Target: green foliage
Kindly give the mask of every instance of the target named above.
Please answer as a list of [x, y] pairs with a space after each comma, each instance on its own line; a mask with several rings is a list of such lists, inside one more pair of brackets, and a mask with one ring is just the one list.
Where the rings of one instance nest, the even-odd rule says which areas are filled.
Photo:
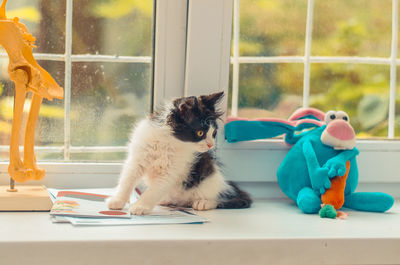
[[37, 23], [41, 20], [42, 17], [41, 14], [36, 7], [31, 6], [27, 6], [25, 7], [18, 8], [16, 9], [12, 9], [8, 11], [7, 12], [7, 17], [10, 18], [18, 17], [23, 20], [32, 22]]
[[388, 98], [383, 98], [379, 95], [374, 95], [370, 94], [363, 97], [358, 106], [358, 113], [357, 117], [363, 128], [368, 129], [372, 128], [384, 121], [387, 117], [388, 109]]
[[[378, 65], [334, 64], [311, 64], [310, 106], [324, 110], [341, 109], [347, 112], [359, 137], [387, 137], [387, 128], [389, 88], [389, 67]], [[390, 56], [391, 22], [391, 1], [387, 0], [342, 0], [332, 1], [316, 0], [314, 8], [312, 55], [325, 56], [359, 56], [386, 57]], [[267, 56], [304, 55], [305, 30], [307, 7], [307, 0], [240, 0], [240, 56]], [[239, 83], [239, 115], [246, 114], [246, 110], [258, 108], [260, 115], [264, 115], [267, 109], [270, 115], [278, 117], [287, 117], [285, 110], [291, 107], [284, 102], [288, 98], [301, 97], [303, 84], [303, 65], [287, 64], [241, 65]], [[396, 115], [400, 115], [400, 111], [397, 107]], [[396, 126], [400, 129], [400, 124], [396, 123]]]
[[146, 16], [150, 17], [153, 13], [153, 2], [144, 0], [105, 0], [92, 2], [91, 8], [92, 14], [96, 16], [101, 17], [112, 19], [118, 19], [125, 16], [129, 14], [134, 10], [138, 10]]

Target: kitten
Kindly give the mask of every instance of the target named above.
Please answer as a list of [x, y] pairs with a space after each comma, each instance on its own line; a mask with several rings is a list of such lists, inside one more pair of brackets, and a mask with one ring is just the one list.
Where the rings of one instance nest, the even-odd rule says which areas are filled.
[[131, 214], [142, 215], [150, 213], [156, 204], [192, 207], [196, 210], [207, 210], [217, 208], [248, 208], [252, 202], [248, 194], [241, 190], [232, 182], [226, 182], [221, 172], [213, 151], [217, 129], [217, 120], [223, 113], [216, 110], [216, 105], [221, 99], [225, 93], [221, 92], [206, 96], [180, 98], [175, 100], [160, 111], [156, 112], [149, 118], [141, 121], [134, 130], [130, 140], [128, 157], [124, 164], [116, 195], [108, 199], [107, 204], [110, 209], [122, 209], [128, 200], [132, 191], [143, 177], [147, 185], [147, 189], [135, 203], [130, 206]]

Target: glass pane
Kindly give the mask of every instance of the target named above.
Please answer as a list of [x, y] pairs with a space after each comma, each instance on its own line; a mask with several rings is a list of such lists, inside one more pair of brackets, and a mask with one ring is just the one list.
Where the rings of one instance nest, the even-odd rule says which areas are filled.
[[400, 73], [400, 69], [398, 66], [397, 68], [397, 87], [396, 92], [395, 117], [395, 137], [398, 138], [400, 137], [400, 85], [399, 81]]
[[80, 0], [74, 1], [73, 20], [73, 43], [72, 52], [75, 54], [100, 54], [142, 56], [151, 56], [152, 51], [153, 13], [153, 0], [134, 0], [130, 1], [122, 0], [106, 0], [102, 1], [94, 0]]
[[[40, 113], [36, 130], [36, 143], [42, 146], [46, 145], [47, 146], [60, 146], [64, 144], [64, 100], [54, 99], [50, 101], [44, 98], [41, 106]], [[61, 87], [64, 87], [64, 74], [65, 68], [64, 62], [48, 61], [38, 61], [39, 64], [48, 71]]]
[[[267, 117], [288, 118], [293, 111], [302, 105], [303, 68], [303, 64], [241, 64], [239, 77], [239, 105], [238, 116], [250, 118], [263, 118]], [[230, 88], [229, 101], [231, 105], [231, 93], [232, 89]], [[227, 113], [230, 115], [230, 108]]]
[[71, 144], [76, 146], [111, 145], [126, 145], [130, 131], [135, 122], [150, 112], [151, 88], [151, 64], [119, 63], [73, 63], [72, 72], [71, 121]]
[[101, 162], [116, 162], [125, 160], [126, 156], [126, 152], [92, 152], [90, 153], [72, 153], [71, 156], [71, 160], [76, 161], [89, 161], [94, 162], [92, 161]]
[[6, 14], [8, 18], [19, 17], [22, 23], [26, 25], [29, 31], [36, 39], [36, 47], [33, 52], [40, 53], [64, 53], [65, 43], [65, 9], [66, 5], [65, 0], [51, 1], [53, 0], [13, 0], [7, 2], [7, 7], [6, 5], [7, 12]]
[[240, 0], [240, 45], [240, 56], [266, 56], [289, 55], [304, 55], [304, 44], [306, 24], [307, 8], [307, 0]]
[[[51, 101], [44, 99], [40, 109], [40, 115], [36, 127], [35, 144], [39, 146], [59, 146], [63, 144], [64, 130], [64, 104], [62, 100], [55, 99]], [[5, 58], [0, 60], [0, 145], [8, 146], [10, 142], [10, 136], [13, 113], [14, 85], [10, 80], [7, 72], [8, 60]], [[64, 62], [46, 61], [38, 61], [38, 63], [50, 73], [60, 86], [64, 86]], [[21, 130], [20, 144], [23, 144], [23, 137], [32, 94], [28, 93], [25, 103], [24, 115]], [[8, 152], [4, 152], [4, 154], [1, 154], [1, 158], [8, 159]], [[46, 153], [46, 157], [51, 159], [50, 155]], [[38, 159], [41, 157], [39, 154]]]
[[329, 56], [359, 56], [386, 57], [390, 56], [391, 38], [391, 12], [392, 0], [337, 0], [335, 1], [315, 0], [314, 14], [312, 48], [312, 55]]
[[388, 125], [389, 83], [390, 70], [389, 66], [375, 65], [334, 64], [333, 64], [311, 64], [310, 97], [310, 106], [315, 107], [324, 111], [333, 110], [343, 110], [349, 114], [351, 123], [358, 137], [361, 138], [387, 137], [388, 133]]

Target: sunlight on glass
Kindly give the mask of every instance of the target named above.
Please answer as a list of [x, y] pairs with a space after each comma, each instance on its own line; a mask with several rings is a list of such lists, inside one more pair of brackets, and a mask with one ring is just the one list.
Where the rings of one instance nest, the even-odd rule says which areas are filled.
[[306, 23], [307, 5], [307, 0], [240, 0], [240, 56], [268, 56], [291, 55], [304, 55], [304, 43]]
[[[396, 138], [400, 138], [400, 85], [398, 81], [397, 84], [395, 106], [395, 134], [394, 134]], [[397, 78], [399, 81], [400, 73], [400, 69], [398, 66], [397, 68]]]
[[[242, 117], [253, 118], [272, 117], [287, 118], [296, 109], [302, 105], [303, 64], [240, 64], [239, 94], [239, 107], [238, 116]], [[228, 100], [231, 102], [231, 92]], [[230, 109], [227, 113], [230, 114]]]
[[[131, 129], [137, 121], [150, 111], [152, 67], [150, 63], [72, 63], [71, 110], [71, 146], [126, 146]], [[80, 0], [73, 3], [72, 53], [79, 54], [119, 55], [132, 56], [152, 56], [153, 12], [154, 0]], [[66, 0], [14, 0], [7, 3], [7, 16], [18, 16], [36, 38], [35, 53], [50, 53], [65, 54]], [[35, 142], [38, 147], [55, 148], [54, 151], [37, 151], [37, 159], [46, 160], [63, 159], [64, 131], [64, 100], [49, 101], [44, 99], [40, 112]], [[9, 142], [13, 107], [14, 85], [9, 79], [7, 71], [8, 58], [0, 58], [0, 145], [8, 146]], [[65, 61], [42, 61], [38, 63], [51, 74], [60, 86], [64, 87], [65, 71]], [[118, 151], [114, 153], [91, 152], [91, 153], [71, 154], [71, 160], [121, 160], [125, 157], [123, 152]], [[0, 154], [0, 159], [8, 159], [8, 151]], [[29, 108], [29, 97], [25, 108]], [[4, 49], [0, 48], [0, 52], [5, 53]]]
[[150, 111], [150, 88], [151, 66], [147, 64], [119, 63], [74, 63], [72, 71], [71, 122], [71, 144], [77, 146], [125, 145], [128, 140], [130, 132], [135, 122], [144, 117], [144, 115]]
[[327, 56], [359, 56], [386, 57], [390, 57], [391, 37], [391, 14], [392, 0], [338, 0], [334, 1], [316, 0], [314, 8], [313, 37], [312, 35], [312, 55]]
[[[39, 146], [59, 146], [63, 144], [64, 130], [64, 105], [63, 101], [55, 99], [51, 101], [44, 99], [40, 109], [40, 114], [37, 122], [35, 140], [35, 144]], [[11, 126], [13, 114], [14, 85], [10, 80], [7, 71], [8, 59], [0, 59], [0, 145], [8, 146], [10, 140]], [[64, 63], [62, 62], [38, 60], [38, 63], [48, 71], [60, 86], [64, 86]], [[21, 130], [21, 136], [23, 136], [28, 112], [29, 112], [31, 93], [28, 93], [24, 108], [24, 115]], [[0, 159], [8, 159], [8, 151], [0, 154]], [[45, 159], [52, 158], [52, 154], [42, 154], [41, 157]]]
[[358, 138], [387, 137], [388, 131], [389, 84], [389, 74], [390, 70], [389, 66], [366, 65], [344, 64], [311, 64], [310, 106], [318, 108], [324, 111], [333, 110], [343, 110], [349, 114], [351, 122]]
[[19, 17], [22, 23], [26, 25], [31, 33], [36, 37], [36, 44], [35, 53], [64, 53], [65, 45], [65, 0], [51, 1], [53, 0], [13, 0], [7, 2], [7, 16], [10, 18], [15, 17]]
[[103, 1], [89, 0], [74, 1], [73, 22], [73, 29], [74, 31], [72, 52], [75, 54], [98, 54], [140, 56], [151, 56], [152, 47], [153, 17], [153, 0], [109, 0]]

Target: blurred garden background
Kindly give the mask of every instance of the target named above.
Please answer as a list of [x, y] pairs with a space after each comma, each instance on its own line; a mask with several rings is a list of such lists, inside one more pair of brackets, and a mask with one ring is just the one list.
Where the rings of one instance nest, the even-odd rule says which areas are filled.
[[[326, 111], [342, 109], [348, 113], [359, 138], [385, 138], [388, 134], [388, 114], [390, 69], [390, 65], [352, 64], [331, 63], [327, 64], [312, 63], [310, 82], [310, 106]], [[311, 56], [335, 56], [390, 57], [391, 43], [392, 0], [337, 0], [333, 1], [315, 0], [311, 52]], [[307, 9], [307, 0], [240, 0], [240, 31], [239, 56], [304, 56]], [[253, 118], [262, 117], [275, 117], [286, 118], [296, 109], [302, 105], [304, 64], [300, 63], [287, 63], [267, 64], [242, 63], [239, 68], [239, 106], [238, 116]], [[400, 136], [400, 90], [396, 97], [396, 137]], [[232, 87], [232, 69], [231, 71], [230, 89]]]
[[[94, 62], [72, 62], [71, 111], [71, 146], [125, 146], [134, 123], [150, 111], [152, 70], [152, 63]], [[388, 133], [389, 65], [322, 63], [311, 63], [310, 106], [324, 110], [341, 109], [349, 113], [351, 122], [360, 138], [386, 138]], [[139, 56], [152, 57], [153, 19], [154, 0], [76, 0], [73, 6], [73, 31], [72, 54]], [[390, 57], [392, 0], [315, 0], [311, 56], [337, 56]], [[307, 7], [307, 0], [240, 0], [240, 33], [239, 56], [304, 56]], [[239, 116], [252, 118], [261, 117], [275, 117], [286, 118], [302, 104], [303, 75], [304, 65], [299, 63], [251, 64], [239, 64]], [[7, 17], [19, 16], [36, 38], [36, 53], [65, 54], [65, 27], [66, 5], [65, 0], [12, 0], [7, 3]], [[36, 136], [36, 145], [62, 147], [64, 143], [64, 102], [59, 100], [51, 102], [45, 100], [42, 106]], [[8, 58], [2, 57], [0, 61], [0, 145], [8, 146], [10, 133], [14, 90], [7, 73]], [[71, 160], [88, 161], [115, 161], [124, 159], [124, 152], [93, 152], [89, 153], [71, 153]], [[51, 73], [60, 85], [64, 86], [65, 62], [40, 59], [40, 64]], [[54, 153], [38, 152], [38, 159], [57, 160], [64, 159], [62, 150]], [[396, 97], [396, 137], [400, 137], [400, 90]], [[0, 159], [8, 160], [8, 152], [0, 152]]]
[[[153, 0], [81, 0], [73, 2], [72, 54], [135, 56], [149, 56], [149, 63], [93, 62], [72, 62], [71, 105], [71, 146], [126, 146], [131, 129], [136, 121], [146, 115], [150, 110], [152, 70]], [[18, 16], [36, 38], [36, 46], [35, 53], [65, 54], [65, 35], [66, 5], [65, 0], [12, 0], [7, 3], [7, 18]], [[64, 146], [64, 101], [60, 100], [48, 101], [44, 99], [36, 133], [36, 146]], [[8, 58], [0, 58], [0, 145], [8, 145], [9, 141], [11, 126], [14, 85], [9, 79], [7, 71]], [[89, 153], [71, 153], [71, 160], [87, 160], [106, 161], [121, 160], [125, 156], [124, 152], [93, 152]], [[65, 62], [61, 61], [39, 60], [38, 63], [48, 71], [60, 85], [64, 87]], [[39, 159], [51, 160], [63, 159], [63, 150], [59, 152], [37, 152]], [[1, 152], [0, 159], [8, 160], [8, 152]], [[29, 99], [25, 107], [29, 111]], [[1, 48], [0, 52], [6, 52]]]

